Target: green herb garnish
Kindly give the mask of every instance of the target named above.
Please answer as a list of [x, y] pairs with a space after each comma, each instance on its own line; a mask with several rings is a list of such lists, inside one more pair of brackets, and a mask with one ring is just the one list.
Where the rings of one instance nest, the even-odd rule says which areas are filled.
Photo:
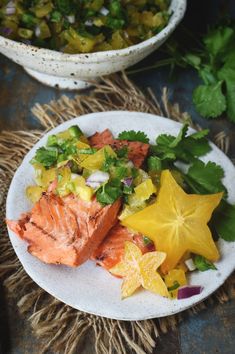
[[215, 270], [217, 269], [213, 263], [209, 261], [204, 257], [199, 255], [196, 255], [193, 260], [196, 267], [199, 271], [205, 271], [210, 269]]
[[97, 190], [96, 197], [99, 202], [104, 205], [112, 204], [122, 195], [122, 191], [120, 187], [118, 186], [113, 185], [112, 181], [108, 183], [107, 183]]
[[145, 246], [147, 246], [154, 243], [153, 242], [150, 238], [147, 237], [147, 236], [143, 236], [143, 241]]
[[179, 288], [180, 287], [180, 283], [179, 285], [178, 281], [174, 281], [173, 285], [170, 287], [168, 287], [168, 291], [170, 292], [175, 290]]
[[42, 147], [37, 150], [35, 155], [33, 159], [31, 161], [32, 164], [36, 163], [40, 163], [41, 164], [45, 167], [48, 168], [52, 166], [56, 163], [58, 156], [58, 150], [55, 148], [47, 149], [44, 147]]
[[137, 132], [133, 130], [129, 130], [131, 131], [124, 131], [119, 134], [118, 137], [119, 140], [136, 141], [138, 141], [144, 143], [149, 143], [149, 139], [145, 133], [141, 131], [137, 131]]

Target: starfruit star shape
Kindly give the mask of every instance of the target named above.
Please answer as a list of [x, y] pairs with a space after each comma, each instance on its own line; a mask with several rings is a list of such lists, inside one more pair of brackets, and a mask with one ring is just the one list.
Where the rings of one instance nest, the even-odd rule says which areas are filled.
[[166, 253], [166, 258], [161, 267], [162, 272], [166, 273], [175, 267], [182, 257], [187, 251], [204, 256], [211, 261], [217, 261], [219, 258], [219, 253], [213, 239], [209, 228], [208, 223], [214, 210], [220, 203], [223, 193], [219, 193], [210, 195], [203, 195], [187, 194], [176, 182], [169, 170], [164, 170], [161, 175], [160, 189], [155, 203], [132, 215], [122, 220], [122, 224], [147, 236], [153, 241], [157, 250]]
[[124, 278], [122, 285], [121, 292], [122, 298], [125, 298], [133, 294], [136, 290], [142, 286], [145, 289], [162, 296], [168, 297], [169, 295], [167, 288], [165, 284], [160, 275], [156, 271], [165, 259], [166, 255], [165, 253], [156, 251], [154, 252], [149, 252], [143, 255], [142, 254], [140, 249], [132, 242], [126, 241], [125, 244], [124, 255], [123, 260], [110, 269], [109, 270], [112, 274]]

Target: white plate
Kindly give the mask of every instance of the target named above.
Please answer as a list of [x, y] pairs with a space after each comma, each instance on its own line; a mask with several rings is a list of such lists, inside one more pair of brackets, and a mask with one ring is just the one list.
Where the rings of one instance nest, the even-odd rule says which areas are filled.
[[[121, 280], [117, 279], [90, 261], [75, 269], [63, 266], [49, 265], [44, 264], [28, 253], [26, 243], [19, 240], [14, 233], [8, 230], [11, 241], [17, 255], [27, 273], [39, 286], [59, 300], [79, 310], [110, 318], [124, 320], [140, 320], [170, 315], [184, 310], [203, 300], [216, 290], [222, 284], [235, 268], [235, 259], [234, 255], [235, 243], [230, 243], [220, 240], [218, 245], [222, 258], [216, 265], [218, 271], [195, 272], [191, 275], [190, 284], [203, 285], [204, 289], [201, 294], [184, 300], [169, 300], [145, 291], [140, 291], [131, 297], [120, 301], [120, 290]], [[144, 131], [153, 142], [157, 135], [164, 133], [175, 135], [179, 132], [180, 124], [165, 118], [143, 113], [114, 111], [116, 112], [95, 113], [76, 118], [62, 124], [45, 135], [26, 156], [15, 174], [10, 187], [7, 200], [7, 219], [18, 219], [21, 213], [29, 210], [31, 206], [25, 195], [25, 189], [28, 185], [33, 184], [33, 169], [29, 163], [38, 147], [45, 145], [48, 135], [54, 134], [67, 129], [70, 125], [78, 124], [87, 136], [97, 131], [102, 131], [108, 127], [115, 136], [122, 131], [131, 129]], [[235, 203], [235, 191], [234, 187], [235, 169], [230, 160], [212, 143], [212, 151], [203, 158], [204, 161], [214, 161], [222, 166], [225, 171], [224, 183], [228, 189], [229, 201]]]

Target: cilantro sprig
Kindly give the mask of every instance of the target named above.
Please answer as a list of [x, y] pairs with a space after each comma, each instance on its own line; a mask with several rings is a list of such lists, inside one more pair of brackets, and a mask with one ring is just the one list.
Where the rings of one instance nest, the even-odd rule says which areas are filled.
[[202, 82], [194, 89], [192, 99], [196, 109], [201, 116], [205, 118], [215, 118], [221, 116], [224, 112], [232, 122], [235, 122], [235, 22], [229, 21], [221, 23], [211, 28], [203, 36], [194, 38], [194, 35], [186, 28], [182, 24], [172, 37], [162, 48], [162, 52], [166, 56], [148, 67], [142, 67], [138, 69], [129, 71], [130, 74], [148, 70], [165, 66], [170, 66], [172, 72], [176, 66], [183, 69], [190, 67], [196, 71]]
[[163, 164], [167, 167], [163, 162], [174, 162], [175, 160], [179, 160], [188, 163], [195, 161], [199, 157], [204, 155], [211, 151], [211, 148], [207, 139], [206, 138], [207, 133], [208, 135], [208, 130], [204, 130], [187, 136], [188, 128], [188, 124], [184, 124], [177, 137], [170, 135], [162, 134], [156, 138], [156, 145], [151, 146], [151, 150], [152, 154], [158, 156], [161, 160]]

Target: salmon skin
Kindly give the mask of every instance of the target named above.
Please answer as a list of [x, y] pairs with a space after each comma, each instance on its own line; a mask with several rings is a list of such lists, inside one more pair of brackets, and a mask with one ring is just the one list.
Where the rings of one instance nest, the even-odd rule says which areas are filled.
[[155, 249], [154, 244], [152, 243], [145, 245], [143, 237], [141, 234], [135, 234], [131, 232], [125, 227], [118, 223], [109, 231], [109, 233], [100, 245], [95, 251], [92, 255], [91, 259], [96, 261], [97, 264], [108, 270], [114, 266], [122, 260], [124, 253], [124, 247], [126, 241], [134, 242], [141, 250], [143, 254], [147, 252], [154, 251]]
[[8, 227], [22, 239], [28, 242], [28, 251], [43, 262], [51, 264], [62, 264], [74, 267], [82, 264], [90, 257], [103, 240], [112, 227], [117, 221], [117, 216], [122, 202], [118, 199], [114, 204], [103, 207], [94, 199], [90, 202], [86, 202], [72, 195], [62, 198], [51, 193], [44, 193], [38, 202], [35, 204], [30, 213], [23, 214], [19, 221], [6, 220]]
[[89, 142], [92, 147], [99, 149], [105, 146], [106, 145], [110, 145], [114, 150], [118, 150], [126, 146], [128, 149], [128, 157], [130, 161], [132, 161], [137, 168], [141, 167], [148, 154], [149, 148], [149, 144], [144, 143], [136, 141], [137, 142], [131, 141], [114, 139], [112, 134], [108, 128], [101, 133], [96, 132], [95, 134], [90, 137], [89, 138]]

